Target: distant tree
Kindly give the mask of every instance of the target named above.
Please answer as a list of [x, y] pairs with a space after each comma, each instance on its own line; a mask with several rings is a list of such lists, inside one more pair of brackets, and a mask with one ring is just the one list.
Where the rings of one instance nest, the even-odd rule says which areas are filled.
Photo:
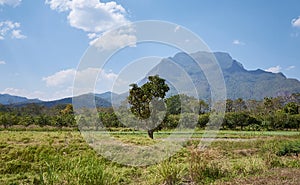
[[[148, 133], [148, 135], [152, 140], [153, 138], [153, 134], [155, 130], [155, 124], [157, 124], [156, 121], [158, 121], [157, 116], [159, 110], [164, 109], [164, 104], [163, 100], [166, 96], [166, 92], [170, 90], [169, 89], [168, 85], [164, 82], [166, 81], [157, 75], [155, 76], [149, 76], [148, 79], [149, 81], [140, 87], [136, 84], [130, 84], [131, 88], [129, 92], [128, 101], [131, 106], [130, 108], [131, 112], [141, 120], [146, 122], [145, 127]], [[151, 118], [151, 123], [149, 119], [149, 118]]]
[[199, 100], [193, 97], [188, 96], [184, 94], [177, 94], [179, 95], [174, 95], [166, 99], [165, 101], [167, 108], [167, 113], [170, 114], [175, 114], [177, 115], [181, 113], [192, 113], [203, 114], [208, 111], [208, 104], [203, 100]]
[[76, 125], [76, 121], [75, 118], [72, 104], [67, 104], [65, 108], [62, 111], [61, 109], [59, 116], [58, 114], [57, 122], [60, 127], [65, 126], [74, 126]]
[[0, 125], [3, 125], [5, 129], [7, 128], [9, 124], [8, 123], [8, 115], [7, 117], [8, 113], [1, 113], [0, 116]]
[[241, 98], [236, 99], [233, 103], [234, 105], [234, 108], [235, 112], [239, 112], [243, 111], [247, 109], [246, 102]]
[[233, 100], [229, 99], [227, 99], [226, 102], [226, 112], [233, 112]]
[[209, 111], [209, 105], [203, 100], [199, 100], [199, 114], [204, 114]]
[[170, 97], [165, 100], [167, 108], [167, 113], [170, 114], [175, 114], [177, 115], [181, 113], [181, 108], [180, 95], [174, 95]]
[[209, 113], [207, 113], [199, 115], [198, 120], [198, 127], [201, 128], [205, 128], [205, 127], [209, 121]]
[[41, 126], [51, 125], [51, 117], [44, 114], [42, 114], [36, 117], [34, 122], [38, 125]]
[[275, 98], [271, 97], [265, 97], [263, 103], [264, 109], [266, 114], [267, 113], [273, 113], [282, 108], [281, 99], [279, 97]]
[[299, 114], [299, 105], [298, 105], [294, 102], [291, 102], [287, 103], [284, 107], [284, 111], [289, 114], [291, 115], [298, 114]]
[[20, 108], [20, 112], [23, 114], [25, 114], [33, 116], [37, 116], [43, 114], [44, 112], [45, 107], [42, 106], [34, 103], [32, 103], [25, 105], [26, 106]]
[[232, 113], [227, 113], [225, 114], [225, 118], [223, 128], [226, 127], [230, 129], [236, 129], [236, 127], [240, 127], [240, 128], [242, 131], [245, 126], [248, 126], [249, 122], [248, 123], [249, 115], [244, 112], [230, 112]]
[[251, 99], [249, 100], [247, 100], [246, 103], [247, 111], [255, 114], [258, 113], [259, 113], [259, 112], [261, 108], [260, 103], [261, 105], [261, 102], [257, 100]]

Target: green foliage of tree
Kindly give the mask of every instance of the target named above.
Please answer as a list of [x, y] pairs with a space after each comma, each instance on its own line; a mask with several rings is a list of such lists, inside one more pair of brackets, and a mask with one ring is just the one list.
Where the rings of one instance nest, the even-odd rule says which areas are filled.
[[298, 105], [294, 102], [291, 102], [287, 103], [284, 107], [284, 111], [289, 114], [291, 115], [298, 114], [299, 114], [299, 105]]
[[[166, 81], [157, 75], [155, 76], [149, 76], [148, 79], [149, 81], [140, 87], [136, 84], [130, 84], [131, 88], [129, 92], [128, 101], [131, 106], [130, 108], [131, 112], [141, 120], [146, 122], [145, 126], [148, 133], [148, 135], [152, 140], [153, 138], [153, 133], [155, 130], [156, 126], [155, 126], [157, 119], [157, 111], [164, 109], [164, 105], [163, 100], [166, 95], [166, 92], [170, 90], [169, 89], [168, 85], [164, 82]], [[152, 120], [148, 120], [151, 116]], [[152, 106], [152, 111], [151, 109]]]
[[208, 113], [203, 114], [199, 115], [198, 120], [198, 127], [201, 128], [205, 128], [205, 127], [209, 121], [209, 115], [211, 114]]
[[239, 127], [242, 130], [247, 126], [249, 125], [249, 115], [247, 113], [243, 112], [231, 112], [226, 114], [225, 115], [225, 119], [223, 124], [223, 128], [236, 129]]
[[180, 117], [180, 115], [174, 114], [170, 114], [166, 116], [163, 122], [163, 123], [162, 127], [165, 128], [169, 129], [173, 129], [177, 127], [179, 123]]
[[170, 97], [165, 100], [165, 101], [167, 108], [167, 113], [169, 114], [173, 114], [177, 115], [181, 113], [181, 108], [180, 95], [174, 95]]

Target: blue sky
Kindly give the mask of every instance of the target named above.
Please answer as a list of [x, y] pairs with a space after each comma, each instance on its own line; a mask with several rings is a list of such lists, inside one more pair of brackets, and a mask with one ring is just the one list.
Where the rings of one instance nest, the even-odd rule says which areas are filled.
[[[198, 0], [182, 1], [166, 0], [162, 1], [156, 0], [127, 0], [109, 1], [87, 0], [38, 0], [34, 1], [26, 0], [0, 0], [0, 73], [1, 77], [0, 92], [46, 100], [56, 99], [72, 95], [72, 84], [76, 70], [81, 58], [89, 46], [98, 37], [112, 28], [130, 22], [146, 20], [160, 20], [172, 22], [180, 25], [199, 35], [211, 50], [228, 52], [235, 59], [242, 63], [246, 69], [261, 69], [284, 73], [287, 77], [300, 79], [299, 69], [300, 55], [300, 1], [296, 0], [281, 1], [261, 0]], [[103, 69], [100, 74], [105, 80], [99, 82], [98, 92], [110, 91], [110, 84], [118, 77], [118, 58], [107, 69]], [[166, 57], [174, 54], [175, 50], [162, 47], [145, 46], [140, 56], [155, 55]], [[150, 47], [152, 52], [148, 52]]]

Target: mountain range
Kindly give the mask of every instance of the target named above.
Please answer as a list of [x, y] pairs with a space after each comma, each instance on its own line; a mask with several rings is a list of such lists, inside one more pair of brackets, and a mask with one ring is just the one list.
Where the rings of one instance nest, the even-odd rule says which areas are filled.
[[[24, 106], [28, 104], [34, 103], [43, 106], [48, 107], [52, 107], [57, 105], [66, 104], [72, 104], [73, 98], [71, 97], [56, 100], [50, 101], [44, 101], [36, 99], [28, 99], [24, 97], [14, 96], [6, 94], [2, 94], [4, 95], [0, 95], [0, 104], [5, 105], [17, 106], [18, 107]], [[110, 92], [105, 92], [107, 93], [99, 94], [92, 94], [92, 93], [75, 96], [74, 98], [76, 101], [77, 105], [82, 106], [89, 107], [93, 107], [92, 103], [87, 104], [86, 99], [89, 99], [93, 98], [95, 99], [95, 103], [97, 107], [111, 107], [111, 102], [110, 97], [114, 94]]]
[[[181, 93], [189, 94], [191, 84], [187, 83], [187, 77], [181, 74], [186, 74], [198, 91], [198, 98], [207, 100], [210, 98], [211, 90], [210, 84], [206, 78], [204, 70], [209, 69], [212, 53], [220, 67], [226, 87], [227, 94], [227, 98], [232, 99], [237, 99], [237, 98], [261, 100], [265, 97], [272, 97], [288, 95], [295, 93], [300, 93], [300, 82], [296, 79], [287, 78], [284, 74], [267, 72], [261, 69], [253, 70], [246, 70], [241, 63], [233, 59], [228, 53], [222, 52], [206, 53], [208, 52], [198, 52], [190, 54], [180, 52], [171, 57], [163, 59], [159, 64], [152, 69], [150, 71], [146, 76], [158, 74], [166, 79], [170, 87], [171, 87], [168, 96], [179, 93], [177, 88], [184, 89], [179, 92]], [[20, 106], [33, 103], [49, 107], [61, 104], [67, 104], [72, 103], [72, 97], [51, 101], [43, 101], [36, 99], [28, 99], [24, 97], [14, 96], [6, 94], [0, 94], [0, 104]], [[99, 94], [94, 94], [90, 93], [74, 97], [80, 103], [85, 104], [84, 100], [92, 95], [95, 99], [96, 106], [103, 107], [110, 107], [112, 104], [110, 99], [115, 98], [119, 101], [124, 100], [126, 96], [125, 94], [120, 95], [110, 92]], [[204, 68], [200, 68], [195, 60], [201, 63]], [[139, 83], [141, 84], [146, 82], [146, 78]], [[84, 105], [88, 107], [93, 105]], [[208, 72], [215, 72], [213, 70]]]
[[34, 103], [38, 103], [42, 101], [38, 99], [30, 99], [23, 97], [10, 95], [8, 94], [0, 94], [0, 104], [4, 105], [21, 104]]
[[[253, 70], [246, 70], [241, 63], [233, 59], [228, 53], [222, 52], [215, 52], [213, 55], [219, 64], [226, 87], [227, 94], [227, 98], [232, 99], [237, 99], [237, 98], [261, 100], [265, 97], [272, 97], [288, 95], [295, 93], [300, 93], [300, 82], [296, 79], [288, 79], [284, 74], [267, 72], [261, 69]], [[209, 99], [211, 92], [210, 85], [205, 75], [204, 70], [208, 73], [214, 73], [216, 70], [208, 70], [211, 66], [210, 65], [212, 58], [212, 53], [202, 52], [191, 53], [193, 54], [177, 53], [175, 56], [164, 59], [147, 74], [152, 75], [158, 74], [161, 76], [165, 76], [180, 88], [186, 91], [187, 95], [192, 87], [184, 80], [185, 78], [181, 70], [185, 71], [197, 89], [200, 99]], [[200, 66], [194, 61], [197, 60], [203, 68], [198, 67]], [[171, 88], [171, 94], [176, 94], [173, 89]], [[209, 76], [216, 75], [213, 74]]]

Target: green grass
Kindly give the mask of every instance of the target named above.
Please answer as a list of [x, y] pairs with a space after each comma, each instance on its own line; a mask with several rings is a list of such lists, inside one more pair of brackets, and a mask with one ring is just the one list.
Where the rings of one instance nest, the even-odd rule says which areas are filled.
[[[146, 184], [208, 184], [220, 182], [229, 182], [236, 179], [262, 175], [271, 169], [275, 169], [279, 168], [300, 169], [300, 159], [292, 152], [288, 155], [277, 155], [282, 151], [292, 151], [292, 149], [297, 149], [300, 138], [299, 132], [290, 132], [286, 131], [274, 132], [256, 132], [220, 131], [217, 136], [221, 140], [216, 140], [205, 150], [200, 150], [198, 147], [203, 131], [197, 131], [188, 143], [173, 156], [163, 161], [159, 164], [143, 167], [134, 167], [121, 165], [110, 161], [95, 152], [87, 143], [80, 133], [76, 131], [55, 131], [51, 132], [37, 131], [0, 131], [0, 184]], [[169, 136], [170, 131], [161, 131], [155, 134], [155, 140], [149, 139], [145, 132], [133, 131], [124, 132], [119, 131], [115, 131], [110, 133], [115, 139], [125, 143], [143, 146], [153, 145], [162, 141], [162, 139]], [[189, 131], [181, 131], [181, 136]], [[245, 139], [242, 141], [236, 140], [240, 138]], [[228, 137], [235, 140], [227, 140]]]

